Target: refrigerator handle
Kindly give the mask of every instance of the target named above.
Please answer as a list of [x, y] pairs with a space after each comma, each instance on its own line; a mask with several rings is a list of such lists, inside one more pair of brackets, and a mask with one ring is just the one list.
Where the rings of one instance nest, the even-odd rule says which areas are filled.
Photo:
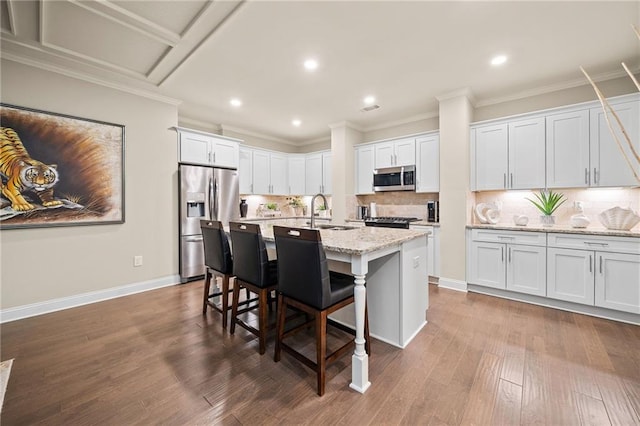
[[219, 185], [218, 181], [214, 179], [213, 190], [213, 212], [215, 215], [215, 220], [220, 220], [219, 215]]
[[213, 212], [214, 194], [214, 189], [213, 177], [210, 177], [209, 182], [209, 201], [208, 206], [209, 212], [209, 218], [210, 220], [214, 220]]

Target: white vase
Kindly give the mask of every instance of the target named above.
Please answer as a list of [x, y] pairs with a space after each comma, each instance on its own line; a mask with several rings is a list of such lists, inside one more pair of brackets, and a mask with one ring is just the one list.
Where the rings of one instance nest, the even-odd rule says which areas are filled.
[[542, 225], [542, 226], [549, 227], [553, 226], [555, 223], [555, 216], [551, 215], [541, 215], [540, 217], [540, 221]]

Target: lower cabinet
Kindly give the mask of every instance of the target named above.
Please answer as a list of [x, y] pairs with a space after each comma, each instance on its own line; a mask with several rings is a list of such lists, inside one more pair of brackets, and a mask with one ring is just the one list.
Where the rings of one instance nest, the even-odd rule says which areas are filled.
[[551, 298], [584, 304], [594, 305], [594, 279], [593, 262], [594, 253], [590, 251], [577, 250], [557, 248], [548, 248], [547, 258], [548, 262], [547, 289], [547, 296]]
[[428, 237], [428, 251], [427, 255], [428, 275], [435, 277], [440, 277], [440, 258], [439, 230], [439, 226], [417, 225], [410, 225], [410, 229], [414, 229], [426, 231], [430, 231], [431, 233]]
[[[471, 234], [470, 255], [469, 282], [478, 285], [540, 296], [546, 296], [546, 239], [544, 233], [520, 233], [507, 231], [503, 232], [497, 231], [473, 230]], [[517, 244], [524, 241], [530, 244]]]

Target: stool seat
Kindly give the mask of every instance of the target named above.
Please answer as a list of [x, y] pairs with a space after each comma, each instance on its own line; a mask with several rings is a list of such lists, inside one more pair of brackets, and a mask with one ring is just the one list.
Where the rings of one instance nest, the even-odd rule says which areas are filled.
[[[222, 325], [223, 329], [227, 329], [227, 313], [231, 308], [228, 302], [228, 296], [230, 291], [230, 287], [229, 283], [233, 273], [233, 260], [229, 243], [227, 236], [220, 221], [202, 220], [200, 223], [202, 232], [206, 267], [204, 287], [203, 306], [203, 314], [207, 314], [207, 308], [210, 307], [222, 314]], [[222, 279], [221, 291], [211, 293], [210, 290], [212, 278], [220, 275]], [[217, 297], [221, 297], [221, 308], [212, 300]]]

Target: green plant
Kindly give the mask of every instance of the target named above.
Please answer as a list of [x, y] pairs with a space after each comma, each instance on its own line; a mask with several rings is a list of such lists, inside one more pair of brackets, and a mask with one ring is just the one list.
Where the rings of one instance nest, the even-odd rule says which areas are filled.
[[288, 198], [288, 204], [293, 207], [302, 207], [304, 204], [300, 196], [294, 196], [294, 197]]
[[320, 211], [322, 211], [327, 210], [327, 206], [325, 205], [319, 205], [318, 207], [317, 205], [317, 210]]
[[276, 203], [267, 203], [266, 205], [267, 209], [272, 210], [277, 210], [278, 207]]
[[534, 195], [538, 201], [527, 198], [526, 199], [536, 206], [544, 215], [549, 216], [553, 214], [559, 206], [563, 204], [567, 200], [564, 198], [564, 194], [559, 193], [555, 193], [550, 190], [548, 191], [542, 191], [538, 194], [534, 193]]

